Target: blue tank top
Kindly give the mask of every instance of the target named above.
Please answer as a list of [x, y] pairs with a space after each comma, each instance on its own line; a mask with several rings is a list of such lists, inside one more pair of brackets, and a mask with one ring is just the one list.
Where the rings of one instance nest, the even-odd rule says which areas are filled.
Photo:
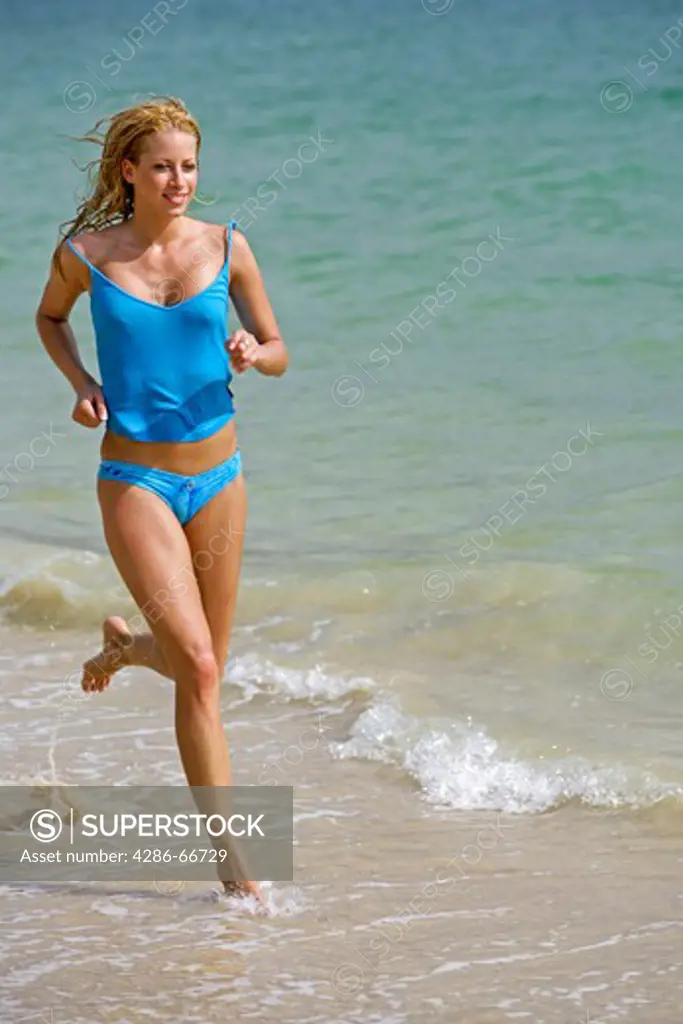
[[122, 288], [100, 271], [67, 240], [68, 247], [90, 267], [90, 304], [102, 388], [109, 415], [108, 428], [117, 434], [135, 441], [160, 442], [190, 442], [206, 438], [221, 428], [234, 414], [229, 357], [225, 347], [227, 335], [229, 269], [233, 227], [237, 222], [231, 221], [228, 228], [227, 254], [222, 268], [214, 281], [199, 293], [172, 306], [164, 306], [136, 297]]

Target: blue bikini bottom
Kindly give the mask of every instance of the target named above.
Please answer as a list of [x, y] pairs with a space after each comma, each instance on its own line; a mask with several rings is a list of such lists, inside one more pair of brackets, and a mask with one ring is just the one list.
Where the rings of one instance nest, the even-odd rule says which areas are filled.
[[181, 524], [185, 525], [206, 504], [241, 473], [242, 467], [239, 448], [228, 460], [200, 474], [189, 476], [121, 461], [105, 460], [101, 462], [98, 474], [100, 479], [118, 482], [147, 489], [162, 499], [172, 510]]

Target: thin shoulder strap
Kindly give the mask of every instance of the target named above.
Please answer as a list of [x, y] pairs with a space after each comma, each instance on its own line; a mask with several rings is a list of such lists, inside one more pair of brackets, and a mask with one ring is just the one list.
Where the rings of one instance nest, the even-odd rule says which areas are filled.
[[234, 219], [228, 222], [227, 239], [226, 274], [228, 289], [228, 298], [226, 301], [226, 315], [227, 329], [229, 334], [230, 306], [229, 298], [230, 278], [230, 263], [232, 247], [233, 228], [237, 227], [237, 223]]
[[65, 240], [67, 245], [76, 256], [80, 259], [91, 269], [95, 269], [92, 264], [83, 253], [80, 252], [74, 247], [70, 237], [68, 235]]
[[231, 220], [228, 224], [227, 243], [227, 255], [226, 259], [228, 275], [228, 280], [229, 282], [230, 263], [232, 246], [233, 228], [237, 227], [237, 222], [235, 220]]

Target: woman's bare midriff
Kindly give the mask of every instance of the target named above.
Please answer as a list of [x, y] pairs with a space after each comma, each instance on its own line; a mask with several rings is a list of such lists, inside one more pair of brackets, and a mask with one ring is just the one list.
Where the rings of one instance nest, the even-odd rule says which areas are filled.
[[127, 439], [108, 430], [105, 434], [101, 447], [101, 459], [106, 460], [129, 462], [148, 467], [189, 476], [204, 472], [225, 461], [233, 455], [237, 447], [235, 422], [232, 418], [227, 424], [214, 434], [200, 441], [176, 443], [172, 442], [140, 442]]

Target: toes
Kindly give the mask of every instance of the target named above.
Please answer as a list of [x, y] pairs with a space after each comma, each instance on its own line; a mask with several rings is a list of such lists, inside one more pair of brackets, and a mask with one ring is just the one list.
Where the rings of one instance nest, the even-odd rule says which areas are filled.
[[92, 693], [93, 692], [102, 692], [108, 685], [110, 681], [109, 677], [94, 676], [93, 674], [86, 672], [83, 677], [81, 685], [84, 692]]

